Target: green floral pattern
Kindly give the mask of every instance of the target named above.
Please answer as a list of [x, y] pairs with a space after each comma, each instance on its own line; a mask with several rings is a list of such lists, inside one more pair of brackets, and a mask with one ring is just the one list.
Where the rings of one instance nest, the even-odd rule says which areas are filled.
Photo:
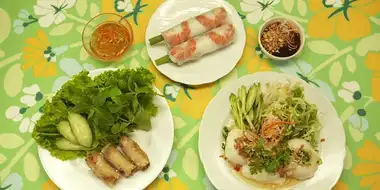
[[[0, 190], [43, 189], [58, 189], [49, 179], [39, 163], [36, 146], [30, 134], [36, 122], [43, 112], [41, 105], [49, 97], [74, 75], [82, 70], [90, 70], [107, 67], [124, 68], [147, 67], [157, 76], [156, 85], [167, 99], [173, 114], [175, 126], [175, 136], [174, 147], [168, 163], [156, 180], [147, 189], [215, 189], [205, 174], [198, 153], [198, 130], [203, 112], [208, 103], [225, 84], [244, 75], [256, 72], [270, 70], [292, 74], [304, 80], [316, 88], [319, 88], [334, 105], [344, 126], [347, 139], [346, 156], [343, 173], [335, 189], [341, 190], [352, 189], [369, 189], [374, 190], [380, 188], [380, 170], [377, 166], [380, 162], [380, 118], [378, 114], [380, 106], [380, 0], [227, 0], [235, 7], [244, 23], [247, 31], [247, 45], [242, 58], [235, 69], [225, 77], [214, 83], [195, 87], [190, 87], [170, 81], [156, 70], [149, 60], [144, 41], [144, 32], [151, 15], [164, 0], [104, 0], [100, 1], [78, 0], [68, 0], [64, 1], [46, 0], [23, 1], [18, 0], [0, 4], [0, 75], [3, 81], [0, 85], [0, 95], [3, 101], [0, 105], [1, 116], [0, 137]], [[81, 33], [87, 20], [102, 12], [113, 12], [119, 14], [129, 20], [135, 33], [135, 44], [120, 61], [108, 64], [97, 62], [88, 55], [82, 46]], [[284, 63], [268, 60], [257, 45], [257, 33], [260, 26], [264, 21], [275, 16], [283, 16], [296, 20], [306, 29], [306, 44], [300, 57]]]

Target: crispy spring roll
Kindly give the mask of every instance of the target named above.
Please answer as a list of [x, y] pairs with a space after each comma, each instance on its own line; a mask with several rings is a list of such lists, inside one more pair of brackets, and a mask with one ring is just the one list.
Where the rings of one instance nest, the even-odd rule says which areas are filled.
[[118, 170], [126, 177], [127, 177], [131, 176], [134, 172], [136, 168], [136, 166], [128, 159], [130, 158], [123, 157], [125, 156], [119, 151], [115, 145], [109, 144], [102, 149], [102, 153], [107, 160]]
[[120, 145], [122, 150], [125, 154], [127, 156], [132, 160], [139, 170], [144, 170], [148, 168], [150, 164], [149, 158], [148, 157], [146, 153], [141, 149], [137, 143], [128, 137], [127, 136], [123, 136], [122, 138], [121, 136]]
[[88, 165], [91, 169], [94, 174], [104, 182], [104, 183], [110, 187], [113, 187], [116, 183], [119, 178], [120, 178], [120, 174], [111, 166], [99, 152], [95, 152], [88, 155], [87, 156], [86, 161]]
[[149, 41], [151, 45], [158, 43], [164, 40], [167, 44], [169, 48], [180, 44], [184, 42], [193, 37], [197, 36], [222, 25], [230, 22], [227, 15], [227, 11], [222, 7], [218, 7], [211, 10], [200, 15], [191, 18], [165, 31], [160, 35], [152, 38]]

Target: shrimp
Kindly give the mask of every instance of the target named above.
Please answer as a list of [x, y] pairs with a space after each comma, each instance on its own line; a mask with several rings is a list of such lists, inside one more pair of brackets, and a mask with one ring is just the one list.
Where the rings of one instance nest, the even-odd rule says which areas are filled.
[[232, 24], [228, 24], [228, 29], [224, 31], [225, 32], [221, 35], [213, 31], [212, 31], [208, 33], [207, 34], [214, 43], [220, 45], [224, 45], [228, 44], [233, 40], [234, 36], [234, 28]]
[[218, 9], [214, 9], [213, 12], [215, 15], [215, 21], [216, 25], [220, 26], [221, 25], [225, 23], [227, 18], [227, 13], [225, 9], [223, 8], [216, 8]]
[[195, 39], [193, 37], [186, 42], [180, 45], [174, 47], [169, 51], [170, 55], [174, 57], [178, 60], [180, 61], [182, 60], [186, 60], [190, 58], [196, 50], [196, 47], [197, 43]]
[[176, 27], [172, 29], [167, 32], [163, 33], [164, 36], [168, 44], [173, 45], [179, 44], [185, 41], [189, 38], [190, 38], [191, 31], [190, 28], [188, 21], [183, 21], [185, 22], [182, 22], [180, 26], [181, 26], [181, 32], [179, 32], [179, 33], [175, 31]]
[[203, 26], [209, 30], [214, 28], [218, 27], [224, 23], [227, 17], [227, 14], [225, 9], [223, 8], [217, 8], [213, 10], [211, 11], [213, 12], [203, 14], [195, 17], [197, 21], [201, 23]]

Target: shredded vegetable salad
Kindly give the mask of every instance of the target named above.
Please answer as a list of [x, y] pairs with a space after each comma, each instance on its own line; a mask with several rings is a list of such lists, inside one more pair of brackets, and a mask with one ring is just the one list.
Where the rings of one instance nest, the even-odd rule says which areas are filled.
[[[318, 133], [322, 127], [318, 119], [318, 110], [316, 105], [310, 103], [305, 99], [304, 88], [298, 83], [290, 83], [276, 82], [274, 83], [258, 83], [254, 84], [249, 87], [243, 86], [239, 88], [237, 93], [230, 95], [231, 114], [234, 121], [233, 125], [223, 128], [222, 133], [223, 139], [222, 148], [226, 150], [226, 154], [234, 154], [232, 150], [236, 150], [242, 159], [242, 163], [248, 164], [252, 176], [263, 171], [270, 173], [276, 173], [282, 176], [290, 175], [291, 165], [295, 164], [308, 167], [312, 165], [318, 165], [322, 162], [317, 155]], [[227, 137], [232, 130], [236, 130], [241, 131], [240, 136], [234, 139], [233, 144], [233, 149], [225, 147], [229, 146]], [[295, 148], [291, 146], [292, 142], [303, 142], [300, 147]], [[313, 155], [318, 161], [311, 159]], [[242, 164], [235, 164], [234, 168], [238, 165]]]

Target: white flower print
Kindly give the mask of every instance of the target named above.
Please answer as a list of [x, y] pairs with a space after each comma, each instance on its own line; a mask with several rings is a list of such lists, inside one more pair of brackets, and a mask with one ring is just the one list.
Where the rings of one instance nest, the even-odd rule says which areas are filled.
[[365, 132], [369, 127], [368, 120], [364, 117], [357, 114], [352, 115], [349, 119], [349, 120], [353, 128], [360, 130], [361, 132]]
[[133, 10], [133, 6], [131, 2], [131, 0], [120, 0], [118, 1], [117, 2], [117, 10], [121, 12], [123, 11], [126, 12], [132, 12]]
[[[160, 178], [164, 178], [166, 174], [169, 178], [177, 177], [175, 176], [177, 176], [175, 172], [171, 169], [168, 169], [170, 170], [165, 173], [165, 171], [164, 171], [160, 173], [158, 177]], [[163, 169], [165, 170], [165, 168]]]
[[281, 1], [279, 0], [243, 0], [240, 4], [242, 11], [247, 12], [246, 18], [249, 23], [253, 24], [257, 24], [261, 19], [266, 20], [272, 17], [274, 14], [272, 11], [272, 6], [277, 4]]
[[54, 23], [57, 24], [61, 23], [66, 17], [64, 13], [65, 13], [65, 9], [71, 8], [74, 4], [75, 4], [76, 0], [37, 0], [37, 5], [34, 6], [34, 11], [36, 15], [41, 16], [38, 20], [39, 23], [41, 27], [48, 27]]
[[10, 173], [12, 174], [8, 175], [2, 183], [0, 183], [0, 189], [7, 190], [19, 190], [23, 189], [23, 178], [17, 173]]
[[25, 87], [23, 90], [23, 91], [25, 94], [25, 95], [21, 97], [20, 101], [24, 104], [30, 107], [34, 106], [37, 102], [43, 98], [43, 96], [38, 85], [36, 84], [33, 85], [29, 87]]
[[351, 103], [355, 100], [359, 100], [362, 96], [361, 91], [360, 93], [360, 88], [359, 84], [355, 81], [350, 81], [352, 82], [343, 82], [343, 88], [338, 91], [338, 96], [342, 98], [345, 102], [350, 103]]
[[6, 111], [6, 118], [9, 119], [13, 120], [15, 122], [21, 122], [19, 126], [19, 131], [22, 133], [28, 132], [32, 132], [37, 121], [42, 115], [41, 111], [40, 109], [29, 118], [30, 117], [25, 117], [24, 119], [24, 115], [29, 108], [27, 107], [22, 108], [17, 106], [10, 106]]
[[39, 112], [37, 112], [30, 118], [24, 118], [21, 122], [21, 123], [19, 127], [19, 131], [22, 133], [28, 132], [32, 132], [38, 119], [42, 116], [42, 113], [38, 111]]
[[21, 9], [18, 15], [18, 17], [24, 19], [28, 19], [28, 18], [30, 15], [28, 11], [24, 9]]
[[369, 128], [369, 124], [367, 119], [365, 118], [366, 112], [364, 109], [358, 109], [356, 113], [354, 114], [348, 119], [350, 123], [348, 130], [353, 140], [357, 142], [361, 141], [363, 139], [365, 131]]
[[167, 181], [172, 178], [177, 176], [176, 174], [171, 168], [173, 164], [177, 158], [178, 154], [176, 150], [174, 149], [173, 149], [170, 155], [166, 165], [163, 169], [161, 173], [159, 174], [159, 178], [163, 178]]
[[23, 133], [28, 132], [32, 132], [36, 122], [42, 115], [42, 111], [41, 107], [29, 118], [30, 117], [25, 117], [26, 112], [27, 112], [33, 109], [36, 110], [34, 107], [36, 106], [37, 102], [41, 101], [44, 97], [44, 96], [40, 91], [40, 87], [36, 84], [31, 85], [31, 86], [23, 88], [24, 95], [20, 98], [20, 102], [24, 104], [24, 106], [11, 106], [6, 110], [5, 115], [6, 118], [15, 122], [20, 122], [19, 129], [20, 132]]
[[23, 25], [24, 23], [25, 22], [19, 19], [15, 19], [17, 20], [14, 20], [13, 24], [14, 32], [18, 34], [22, 34], [24, 32], [24, 28], [25, 28]]
[[177, 96], [178, 96], [178, 93], [180, 89], [180, 86], [179, 86], [175, 84], [166, 84], [164, 87], [164, 93], [165, 97], [166, 97], [171, 100], [174, 101], [175, 101]]
[[331, 6], [332, 5], [334, 7], [341, 7], [342, 5], [342, 1], [340, 0], [326, 0], [325, 3], [325, 5], [330, 5]]
[[10, 119], [14, 121], [15, 122], [21, 121], [23, 117], [23, 113], [25, 113], [27, 108], [21, 108], [17, 106], [12, 106], [10, 107], [9, 107], [6, 111], [5, 115], [7, 119]]

